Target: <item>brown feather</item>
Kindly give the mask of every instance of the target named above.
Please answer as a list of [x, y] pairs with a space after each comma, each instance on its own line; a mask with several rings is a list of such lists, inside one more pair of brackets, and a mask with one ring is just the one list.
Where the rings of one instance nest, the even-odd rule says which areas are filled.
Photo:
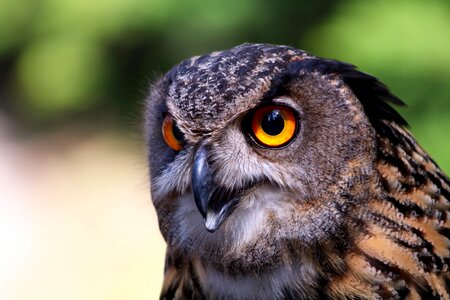
[[[165, 273], [161, 299], [450, 299], [450, 181], [406, 129], [406, 122], [389, 104], [403, 104], [375, 77], [356, 70], [353, 65], [312, 56], [303, 51], [284, 46], [246, 44], [231, 49], [189, 59], [176, 66], [155, 84], [148, 101], [146, 120], [152, 193], [152, 199], [157, 210], [161, 231], [168, 244]], [[267, 103], [288, 106], [298, 113], [299, 135], [288, 144], [278, 149], [269, 149], [255, 144], [245, 126], [252, 111]], [[207, 231], [193, 195], [193, 165], [198, 149], [209, 149], [205, 161], [212, 174], [209, 182], [216, 186], [225, 200], [226, 195], [237, 195], [236, 206], [221, 226], [213, 233]], [[162, 115], [171, 114], [184, 137], [185, 145], [181, 151], [172, 151], [161, 136]]]

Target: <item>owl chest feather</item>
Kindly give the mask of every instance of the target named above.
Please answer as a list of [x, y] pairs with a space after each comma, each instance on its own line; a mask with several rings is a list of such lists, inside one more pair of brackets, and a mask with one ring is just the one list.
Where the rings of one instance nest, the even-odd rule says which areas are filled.
[[[228, 229], [235, 233], [235, 246], [228, 249], [228, 256], [219, 250], [216, 255], [203, 257], [197, 256], [184, 257], [185, 261], [180, 268], [175, 270], [183, 284], [176, 285], [178, 289], [184, 286], [184, 291], [196, 296], [191, 299], [342, 299], [356, 298], [365, 299], [450, 299], [447, 291], [449, 284], [449, 238], [448, 201], [445, 195], [449, 189], [447, 180], [418, 147], [395, 164], [387, 157], [396, 149], [391, 145], [386, 145], [385, 158], [377, 161], [376, 167], [379, 177], [365, 205], [355, 206], [347, 217], [357, 220], [358, 227], [353, 228], [354, 232], [345, 243], [349, 247], [340, 253], [324, 244], [322, 249], [317, 248], [308, 253], [303, 251], [288, 251], [296, 247], [301, 248], [305, 246], [297, 243], [276, 244], [273, 251], [263, 252], [269, 249], [268, 239], [261, 235], [262, 228], [274, 228], [274, 223], [268, 226], [269, 219], [290, 218], [288, 205], [279, 211], [273, 209], [271, 214], [255, 214], [244, 217], [237, 214], [231, 223], [240, 226]], [[262, 192], [266, 197], [254, 196], [260, 205], [277, 202], [269, 192]], [[427, 172], [435, 172], [437, 180], [419, 179]], [[257, 261], [268, 263], [259, 270], [251, 269]], [[407, 172], [408, 164], [413, 164], [412, 157], [421, 164]], [[222, 245], [217, 239], [208, 241], [226, 248], [227, 242], [224, 238]], [[251, 243], [252, 238], [259, 235], [255, 245]], [[337, 239], [329, 237], [332, 244], [337, 243]], [[275, 232], [267, 232], [267, 238]], [[231, 264], [237, 269], [228, 269]], [[264, 246], [253, 252], [259, 245]], [[201, 225], [201, 220], [193, 228]], [[288, 236], [294, 241], [296, 236]], [[193, 231], [185, 234], [198, 234]], [[184, 213], [190, 209], [185, 206]]]

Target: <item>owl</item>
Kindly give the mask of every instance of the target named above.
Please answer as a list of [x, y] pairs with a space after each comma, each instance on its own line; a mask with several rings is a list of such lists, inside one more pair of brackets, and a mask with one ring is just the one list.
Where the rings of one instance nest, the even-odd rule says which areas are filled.
[[145, 122], [152, 200], [157, 212], [160, 230], [167, 244], [164, 278], [161, 299], [450, 299], [450, 215], [450, 180], [408, 132], [406, 122], [390, 105], [403, 103], [374, 77], [358, 70], [351, 64], [317, 57], [292, 47], [261, 44], [244, 44], [228, 50], [215, 52], [183, 61], [154, 83], [146, 103]]

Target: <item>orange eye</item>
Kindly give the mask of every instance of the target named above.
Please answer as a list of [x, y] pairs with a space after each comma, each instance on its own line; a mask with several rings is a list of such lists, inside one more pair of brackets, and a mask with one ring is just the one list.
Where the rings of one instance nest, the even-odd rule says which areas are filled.
[[179, 129], [178, 128], [172, 116], [168, 115], [163, 119], [162, 131], [163, 137], [165, 141], [169, 147], [176, 151], [179, 151], [183, 149], [183, 139], [184, 141], [183, 135]]
[[267, 105], [269, 106], [264, 106], [256, 110], [251, 120], [251, 128], [254, 138], [263, 145], [269, 147], [280, 147], [285, 145], [293, 139], [298, 132], [297, 128], [298, 126], [297, 115], [293, 110], [286, 106], [278, 105]]

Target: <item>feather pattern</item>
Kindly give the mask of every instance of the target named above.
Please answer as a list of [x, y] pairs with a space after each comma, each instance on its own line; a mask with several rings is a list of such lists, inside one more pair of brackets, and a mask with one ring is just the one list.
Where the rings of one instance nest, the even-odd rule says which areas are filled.
[[385, 120], [378, 125], [385, 136], [378, 136], [379, 144], [378, 158], [376, 164], [380, 177], [373, 194], [377, 196], [369, 202], [367, 206], [360, 209], [361, 218], [367, 222], [367, 232], [356, 241], [357, 248], [371, 269], [375, 270], [375, 274], [384, 274], [389, 280], [381, 281], [379, 285], [384, 297], [401, 298], [405, 297], [427, 299], [450, 299], [448, 287], [449, 275], [449, 250], [450, 242], [447, 235], [449, 228], [448, 216], [449, 204], [449, 180], [411, 136], [407, 130], [396, 123]]
[[[358, 71], [353, 65], [310, 55], [303, 51], [284, 46], [245, 44], [234, 48], [186, 60], [174, 68], [154, 86], [147, 108], [147, 126], [153, 201], [158, 212], [161, 231], [168, 244], [161, 299], [450, 299], [450, 180], [416, 141], [407, 129], [407, 123], [391, 105], [404, 105], [392, 92], [374, 76]], [[289, 106], [299, 111], [301, 128], [298, 138], [291, 144], [278, 150], [256, 148], [243, 134], [246, 114], [264, 104], [275, 104]], [[210, 182], [215, 186], [211, 194], [222, 202], [232, 197], [236, 206], [219, 229], [213, 233], [207, 232], [192, 195], [192, 162], [206, 143], [211, 150], [206, 159], [208, 166], [216, 175]], [[178, 153], [168, 149], [161, 135], [161, 116], [169, 113], [177, 122], [186, 142], [185, 148]]]

